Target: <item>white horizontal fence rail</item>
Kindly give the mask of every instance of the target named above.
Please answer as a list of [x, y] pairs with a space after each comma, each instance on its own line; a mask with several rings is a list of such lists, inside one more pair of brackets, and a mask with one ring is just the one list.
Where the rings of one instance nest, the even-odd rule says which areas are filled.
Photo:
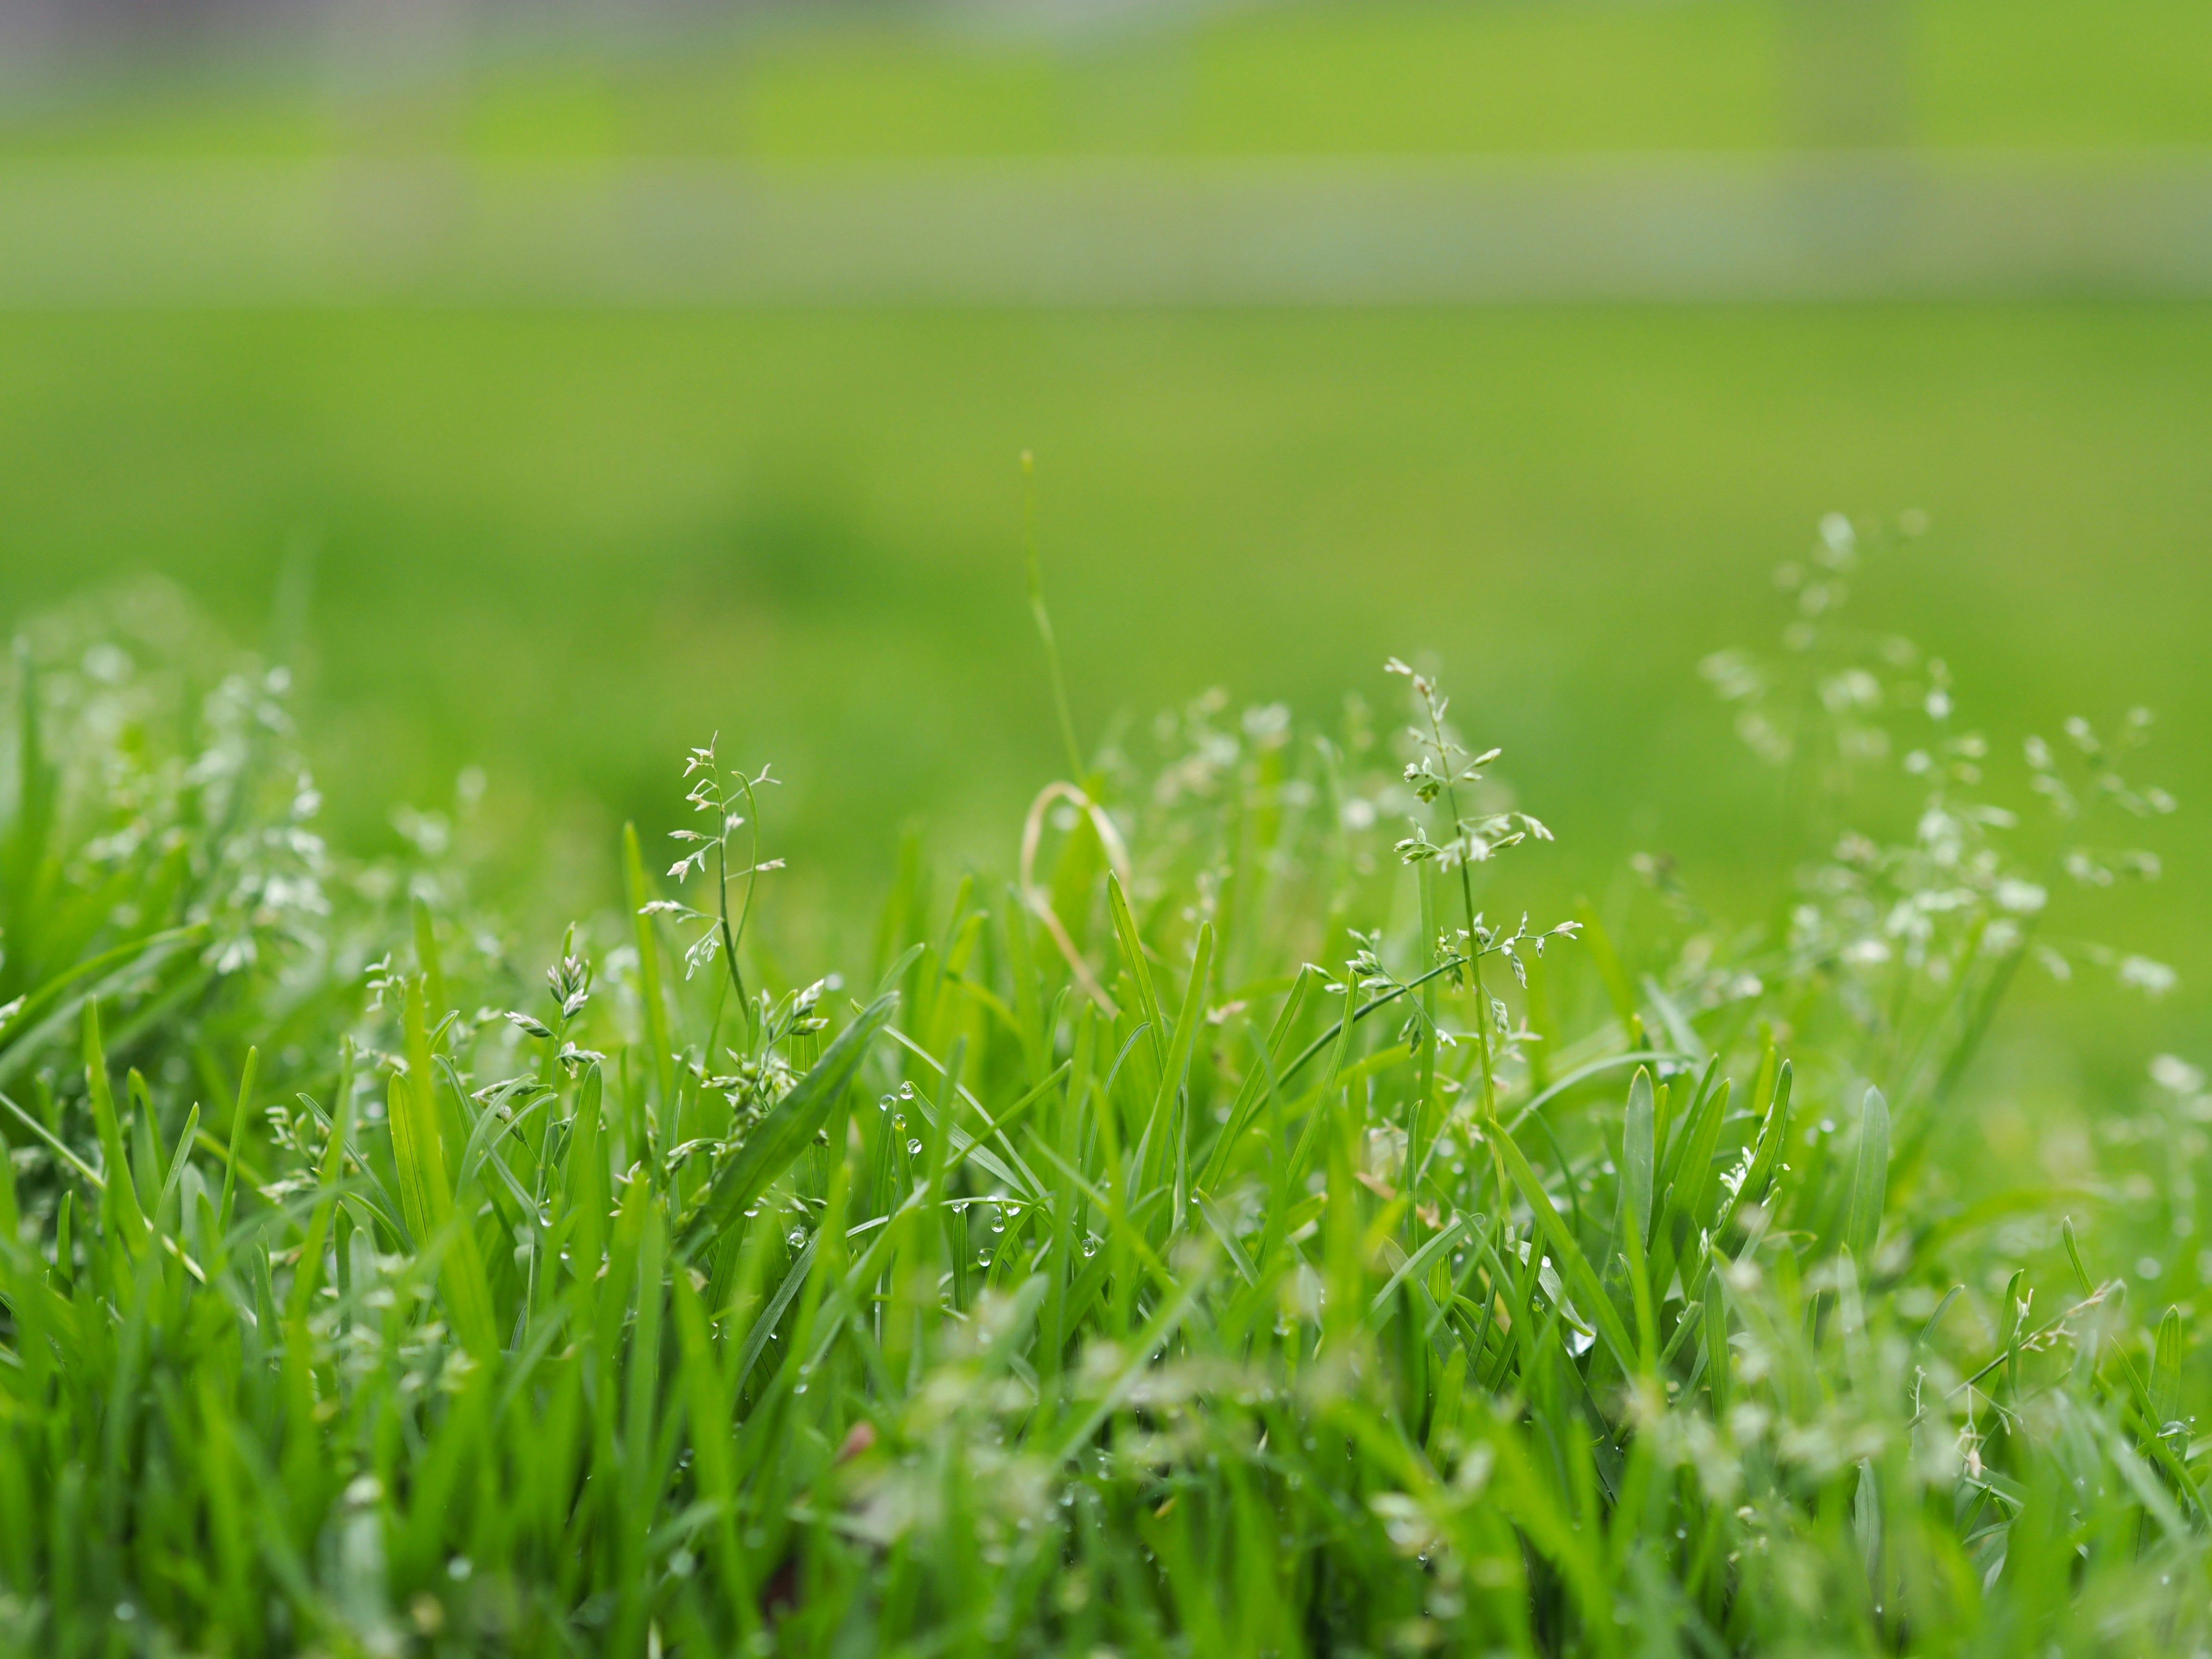
[[690, 161], [514, 164], [453, 161], [0, 161], [0, 305], [27, 308], [373, 304], [1221, 306], [2212, 295], [2212, 153], [1912, 153], [1484, 160], [1201, 162], [1076, 161], [778, 167]]

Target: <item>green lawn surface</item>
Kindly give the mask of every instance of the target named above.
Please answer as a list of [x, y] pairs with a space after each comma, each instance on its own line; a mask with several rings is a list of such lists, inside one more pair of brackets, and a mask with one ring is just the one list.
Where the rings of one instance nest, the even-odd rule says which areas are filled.
[[2179, 965], [2185, 989], [2145, 1018], [2171, 1042], [2204, 1003], [2212, 894], [2191, 811], [2212, 795], [2212, 702], [2200, 665], [2212, 604], [2204, 527], [2212, 521], [2212, 309], [2078, 307], [1095, 313], [302, 313], [7, 317], [0, 325], [0, 612], [11, 624], [91, 585], [149, 571], [173, 578], [249, 645], [304, 617], [303, 698], [335, 823], [356, 845], [388, 838], [387, 803], [449, 804], [459, 769], [481, 763], [503, 866], [556, 872], [554, 906], [604, 899], [604, 839], [622, 816], [666, 819], [670, 757], [720, 727], [726, 750], [788, 780], [770, 808], [797, 881], [870, 897], [909, 817], [943, 857], [1002, 859], [1028, 794], [1062, 767], [1023, 593], [1019, 451], [1035, 448], [1044, 564], [1085, 740], [1214, 685], [1327, 718], [1349, 688], [1380, 704], [1383, 657], [1431, 650], [1450, 672], [1470, 736], [1508, 747], [1507, 774], [1560, 833], [1554, 884], [1606, 893], [1632, 851], [1675, 851], [1692, 884], [1741, 906], [1762, 902], [1735, 872], [1771, 854], [1773, 778], [1741, 751], [1695, 665], [1720, 647], [1771, 644], [1786, 617], [1768, 573], [1809, 549], [1820, 513], [1930, 514], [1929, 535], [1869, 564], [1859, 599], [1868, 626], [1906, 630], [1951, 662], [1962, 708], [2014, 772], [2022, 735], [2148, 703], [2163, 721], [2145, 776], [2180, 796], [2185, 816], [2149, 833], [2169, 879], [2124, 904], [2128, 945]]
[[1847, 143], [2040, 148], [2192, 146], [2212, 141], [2212, 33], [2192, 0], [2114, 0], [2094, 8], [2039, 0], [1385, 0], [1140, 12], [1144, 22], [1061, 30], [951, 22], [940, 13], [885, 9], [751, 15], [741, 23], [596, 33], [533, 28], [298, 32], [198, 44], [164, 41], [46, 74], [20, 72], [0, 91], [0, 155], [304, 155], [326, 153], [731, 156], [796, 160], [1127, 154], [1204, 156], [1738, 149]]

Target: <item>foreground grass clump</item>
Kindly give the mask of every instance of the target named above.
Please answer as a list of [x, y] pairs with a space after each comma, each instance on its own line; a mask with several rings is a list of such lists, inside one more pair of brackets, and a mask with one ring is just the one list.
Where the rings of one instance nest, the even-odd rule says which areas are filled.
[[[1723, 928], [1668, 884], [1644, 909], [1512, 923], [1511, 860], [1549, 836], [1464, 749], [1425, 676], [1400, 752], [1352, 709], [1337, 737], [1301, 740], [1281, 710], [1200, 705], [1164, 724], [1158, 769], [1111, 751], [1037, 797], [1008, 884], [965, 880], [941, 903], [910, 860], [884, 907], [874, 960], [799, 988], [752, 929], [765, 782], [695, 750], [682, 860], [663, 878], [624, 840], [627, 915], [571, 934], [543, 975], [505, 946], [427, 829], [410, 865], [348, 866], [313, 837], [313, 789], [289, 751], [279, 678], [225, 681], [192, 738], [147, 648], [70, 642], [19, 656], [0, 971], [0, 1118], [15, 1153], [0, 1194], [0, 1643], [39, 1653], [878, 1652], [2185, 1653], [2212, 1640], [2191, 1318], [2129, 1295], [2119, 1267], [2191, 1231], [2201, 1084], [2180, 1062], [2094, 1179], [2060, 1193], [1967, 1162], [1971, 1067], [2023, 962], [2159, 987], [2158, 965], [2062, 939], [2057, 891], [2150, 866], [2098, 847], [2100, 813], [2164, 810], [2118, 770], [2142, 723], [2028, 751], [2051, 827], [2041, 841], [1981, 800], [1983, 745], [1954, 728], [1942, 665], [1831, 623], [1851, 538], [1833, 524], [1782, 665], [1730, 655], [1709, 665], [1756, 747], [1793, 766], [1814, 858], [1766, 926]], [[1899, 839], [1855, 819], [1869, 776], [1919, 790]]]

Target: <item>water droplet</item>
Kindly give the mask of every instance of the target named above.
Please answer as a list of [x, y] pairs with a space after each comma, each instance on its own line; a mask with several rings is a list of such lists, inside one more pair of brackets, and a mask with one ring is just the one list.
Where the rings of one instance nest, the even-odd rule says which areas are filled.
[[907, 1150], [910, 1157], [919, 1156], [922, 1150], [921, 1142], [917, 1139], [909, 1139], [907, 1143]]
[[1095, 1255], [1097, 1247], [1097, 1241], [1094, 1238], [1085, 1238], [1082, 1247], [1082, 1253], [1086, 1258]]
[[801, 1247], [806, 1239], [804, 1229], [794, 1227], [787, 1236], [787, 1243], [794, 1249]]

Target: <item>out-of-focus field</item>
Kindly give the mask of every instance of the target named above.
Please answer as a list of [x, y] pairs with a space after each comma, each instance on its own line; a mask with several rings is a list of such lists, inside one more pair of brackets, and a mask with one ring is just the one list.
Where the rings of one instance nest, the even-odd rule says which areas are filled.
[[337, 20], [192, 48], [170, 40], [11, 91], [0, 139], [6, 153], [301, 155], [341, 153], [860, 158], [1117, 154], [1284, 155], [1740, 149], [1866, 142], [2037, 148], [2194, 145], [2212, 142], [2212, 36], [2192, 0], [2111, 0], [2093, 9], [2052, 0], [1378, 0], [1256, 6], [975, 6], [951, 10], [798, 8], [743, 11], [728, 23], [635, 16], [623, 31], [472, 27], [430, 8], [397, 9], [398, 25]]
[[[1954, 662], [1966, 710], [2000, 733], [2147, 701], [2166, 714], [2160, 770], [2189, 805], [2212, 782], [2201, 647], [2212, 604], [2203, 541], [2212, 516], [2212, 315], [2197, 308], [1987, 307], [1396, 313], [166, 316], [12, 319], [0, 324], [5, 603], [11, 616], [112, 572], [166, 571], [253, 640], [274, 605], [288, 549], [313, 548], [312, 692], [335, 805], [365, 833], [395, 792], [426, 799], [472, 759], [562, 816], [586, 799], [641, 814], [667, 804], [673, 756], [718, 724], [734, 753], [775, 757], [792, 783], [778, 805], [844, 859], [887, 845], [898, 825], [854, 814], [881, 787], [961, 838], [1006, 816], [1055, 763], [1040, 663], [1022, 603], [1017, 451], [1041, 453], [1041, 535], [1085, 728], [1215, 684], [1322, 708], [1347, 686], [1377, 696], [1382, 654], [1433, 647], [1452, 671], [1468, 724], [1510, 744], [1512, 772], [1587, 870], [1637, 844], [1674, 842], [1717, 872], [1759, 828], [1763, 775], [1741, 758], [1693, 665], [1731, 641], [1769, 641], [1783, 618], [1766, 571], [1806, 548], [1819, 510], [1929, 512], [1936, 528], [1906, 558], [1876, 564], [1862, 598], [1872, 622], [1911, 630]], [[2191, 955], [2205, 877], [2181, 860], [2160, 904], [2162, 948]]]
[[[1771, 832], [1772, 780], [1741, 755], [1694, 669], [1717, 647], [1771, 641], [1783, 618], [1767, 572], [1807, 547], [1820, 514], [1928, 512], [1933, 532], [1869, 572], [1859, 603], [1951, 659], [1965, 710], [2014, 757], [2022, 732], [2148, 702], [2165, 720], [2154, 776], [2182, 797], [2166, 884], [2136, 904], [2130, 943], [2183, 969], [2159, 1030], [2212, 1007], [2212, 873], [2190, 855], [2212, 787], [2212, 698], [2198, 665], [2212, 612], [2212, 307], [2081, 299], [2003, 305], [1157, 312], [294, 309], [0, 314], [0, 613], [10, 622], [100, 580], [150, 570], [174, 579], [246, 642], [304, 616], [303, 702], [337, 823], [373, 841], [393, 799], [448, 801], [459, 769], [480, 762], [508, 867], [549, 861], [578, 904], [605, 892], [606, 830], [624, 814], [666, 822], [679, 751], [719, 726], [728, 754], [773, 759], [789, 782], [773, 808], [801, 878], [872, 896], [908, 812], [951, 854], [1007, 854], [1014, 818], [1058, 751], [1022, 591], [1018, 451], [1035, 448], [1047, 574], [1085, 733], [1212, 686], [1324, 711], [1348, 688], [1380, 700], [1382, 657], [1432, 649], [1461, 692], [1457, 711], [1560, 833], [1554, 884], [1603, 891], [1632, 849], [1674, 849], [1691, 879], [1744, 904], [1734, 871]], [[2081, 8], [1957, 0], [1865, 9], [1866, 27], [1834, 39], [1829, 7], [1720, 3], [1302, 6], [1211, 12], [1186, 25], [1073, 30], [874, 19], [625, 37], [325, 36], [122, 57], [9, 88], [0, 156], [598, 155], [863, 160], [1063, 155], [1282, 155], [1772, 149], [1838, 143], [2071, 149], [2196, 146], [2212, 139], [2212, 35], [2170, 0]]]

